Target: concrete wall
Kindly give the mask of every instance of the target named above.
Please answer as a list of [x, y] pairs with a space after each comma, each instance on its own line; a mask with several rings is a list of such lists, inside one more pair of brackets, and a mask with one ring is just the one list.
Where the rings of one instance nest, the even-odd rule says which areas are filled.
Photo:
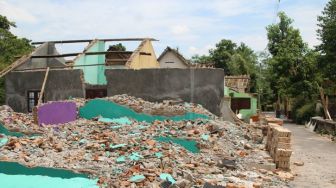
[[328, 134], [334, 136], [336, 136], [336, 122], [332, 120], [326, 120], [320, 117], [312, 117], [308, 125], [313, 126], [313, 130], [318, 133], [323, 134]]
[[[27, 94], [28, 90], [41, 90], [41, 89], [45, 74], [45, 71], [32, 71], [30, 72], [12, 72], [6, 75], [5, 79], [6, 97], [6, 104], [13, 108], [16, 112], [27, 112]], [[83, 73], [82, 74], [82, 70], [50, 70], [48, 78], [46, 84], [44, 97], [44, 101], [52, 101], [68, 99], [70, 97], [84, 97], [84, 85], [81, 78]]]
[[161, 101], [167, 99], [181, 99], [188, 102], [192, 102], [200, 104], [216, 115], [220, 115], [220, 104], [223, 97], [224, 85], [224, 71], [221, 69], [151, 69], [133, 70], [129, 69], [119, 70], [118, 69], [112, 70], [106, 70], [105, 73], [107, 80], [107, 95], [110, 96], [118, 94], [126, 94], [143, 98], [150, 101]]
[[[174, 52], [169, 51], [163, 55], [159, 61], [161, 69], [162, 68], [188, 68], [188, 67], [184, 62], [183, 64], [182, 60], [177, 57]], [[169, 62], [171, 63], [166, 63]]]

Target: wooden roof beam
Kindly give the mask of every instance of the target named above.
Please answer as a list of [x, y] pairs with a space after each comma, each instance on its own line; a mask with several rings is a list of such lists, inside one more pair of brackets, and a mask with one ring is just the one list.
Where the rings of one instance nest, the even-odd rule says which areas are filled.
[[[81, 43], [90, 42], [94, 40], [95, 39], [87, 39], [85, 40], [69, 40], [53, 41], [45, 41], [37, 42], [33, 42], [30, 44], [35, 45], [42, 44], [48, 42], [53, 43], [57, 44], [56, 43], [66, 44], [64, 43]], [[116, 38], [114, 39], [97, 39], [97, 40], [106, 42], [115, 41], [141, 41], [146, 40], [157, 41], [159, 41], [153, 38]]]
[[68, 53], [64, 54], [50, 55], [34, 55], [30, 57], [33, 58], [52, 58], [63, 57], [67, 57], [76, 56], [81, 54], [86, 55], [97, 55], [110, 54], [114, 53], [125, 54], [131, 54], [134, 52], [130, 51], [106, 51], [102, 52], [93, 52], [77, 53]]

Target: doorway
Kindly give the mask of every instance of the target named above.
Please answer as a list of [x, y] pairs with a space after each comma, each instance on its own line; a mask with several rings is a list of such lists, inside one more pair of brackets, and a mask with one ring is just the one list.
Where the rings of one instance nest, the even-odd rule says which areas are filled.
[[107, 89], [86, 89], [86, 99], [102, 98], [107, 96]]

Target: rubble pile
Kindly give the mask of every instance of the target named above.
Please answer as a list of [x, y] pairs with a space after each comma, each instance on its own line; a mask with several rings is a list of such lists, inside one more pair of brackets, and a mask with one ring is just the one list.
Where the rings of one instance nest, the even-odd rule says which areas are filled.
[[[22, 137], [8, 136], [8, 142], [0, 148], [0, 161], [9, 161], [18, 162], [27, 166], [39, 166], [66, 169], [81, 173], [89, 174], [91, 178], [98, 178], [98, 184], [102, 187], [193, 187], [200, 187], [214, 185], [225, 187], [279, 187], [287, 185], [286, 180], [281, 179], [278, 172], [272, 168], [266, 168], [271, 159], [264, 150], [261, 130], [244, 126], [238, 126], [230, 122], [222, 121], [217, 118], [211, 120], [199, 119], [192, 121], [174, 121], [170, 120], [147, 122], [140, 122], [133, 120], [126, 124], [114, 122], [100, 122], [98, 117], [91, 120], [82, 119], [56, 126], [45, 126], [35, 129], [44, 133], [36, 136], [26, 136]], [[124, 103], [128, 106], [133, 106], [152, 103], [146, 102], [142, 103], [133, 98], [135, 102]], [[178, 108], [186, 110], [184, 106], [165, 104], [170, 109]], [[122, 95], [112, 100], [121, 101], [129, 97]], [[198, 112], [208, 112], [200, 108]], [[76, 99], [77, 104], [83, 100]], [[141, 112], [146, 112], [145, 107]], [[1, 120], [6, 117], [1, 115]], [[0, 114], [8, 112], [0, 111]], [[32, 126], [27, 123], [27, 127]], [[18, 125], [17, 123], [10, 126]]]
[[43, 128], [33, 123], [33, 118], [31, 114], [26, 114], [14, 112], [9, 106], [3, 105], [4, 106], [0, 106], [0, 124], [4, 125], [6, 129], [10, 131], [23, 133], [29, 135], [41, 133], [43, 133]]
[[131, 108], [135, 111], [139, 113], [144, 113], [154, 115], [160, 115], [169, 116], [182, 115], [186, 113], [187, 112], [191, 112], [204, 114], [209, 116], [213, 116], [213, 114], [208, 111], [201, 106], [196, 104], [186, 103], [182, 101], [170, 100], [165, 100], [161, 102], [163, 103], [145, 101], [145, 100], [124, 94], [122, 95], [116, 95], [111, 97], [107, 97], [106, 99], [122, 105], [125, 105]]

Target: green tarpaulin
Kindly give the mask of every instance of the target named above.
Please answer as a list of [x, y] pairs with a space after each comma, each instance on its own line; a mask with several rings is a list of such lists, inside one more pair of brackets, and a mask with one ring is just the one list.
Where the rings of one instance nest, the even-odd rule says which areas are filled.
[[79, 113], [80, 117], [88, 119], [91, 119], [95, 117], [101, 116], [105, 118], [109, 118], [112, 119], [126, 117], [137, 120], [137, 121], [154, 122], [152, 121], [158, 120], [162, 121], [168, 119], [175, 121], [188, 120], [194, 120], [200, 118], [204, 119], [208, 119], [209, 117], [205, 115], [189, 112], [183, 115], [175, 116], [171, 116], [173, 117], [167, 116], [151, 115], [142, 113], [138, 113], [133, 110], [129, 108], [115, 103], [110, 101], [99, 99], [94, 99], [92, 100], [91, 100], [82, 107], [80, 108]]

